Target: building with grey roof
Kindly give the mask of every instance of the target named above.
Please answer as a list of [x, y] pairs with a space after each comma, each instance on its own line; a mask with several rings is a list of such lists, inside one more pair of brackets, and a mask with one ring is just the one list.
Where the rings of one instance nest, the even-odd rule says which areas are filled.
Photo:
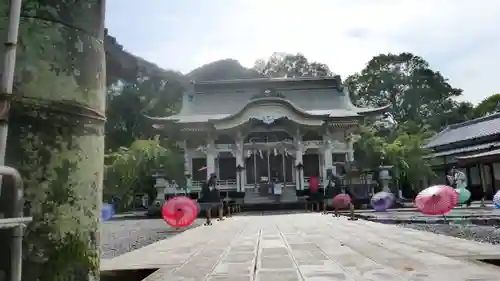
[[433, 183], [444, 183], [445, 174], [453, 167], [457, 167], [467, 174], [469, 188], [476, 194], [484, 194], [489, 197], [500, 188], [500, 157], [494, 157], [500, 155], [500, 112], [483, 117], [456, 124], [450, 125], [430, 139], [424, 147], [433, 151], [428, 157], [433, 168], [438, 176]]
[[331, 169], [335, 170], [334, 161], [353, 160], [353, 141], [351, 137], [354, 128], [365, 118], [372, 116], [380, 116], [389, 106], [378, 108], [362, 108], [354, 106], [349, 97], [348, 89], [343, 86], [340, 76], [323, 78], [306, 78], [280, 79], [266, 78], [204, 82], [192, 82], [189, 89], [183, 95], [182, 108], [178, 114], [166, 117], [150, 117], [156, 128], [175, 135], [185, 154], [185, 171], [188, 185], [195, 187], [214, 172], [218, 177], [220, 190], [232, 190], [241, 193], [254, 188], [262, 181], [272, 181], [283, 186], [284, 193], [290, 190], [297, 194], [307, 189], [308, 177], [325, 178], [326, 170]]

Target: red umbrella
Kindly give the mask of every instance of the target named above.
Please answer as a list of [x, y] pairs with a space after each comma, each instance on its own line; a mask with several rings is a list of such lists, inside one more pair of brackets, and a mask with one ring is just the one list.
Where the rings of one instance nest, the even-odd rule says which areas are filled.
[[436, 185], [423, 190], [416, 196], [415, 202], [417, 209], [421, 212], [428, 215], [443, 215], [451, 211], [455, 207], [458, 202], [458, 194], [452, 187], [444, 185]]
[[334, 197], [332, 202], [335, 209], [341, 209], [349, 207], [349, 206], [351, 202], [351, 197], [347, 194], [339, 194]]
[[187, 227], [191, 225], [196, 219], [198, 214], [199, 209], [197, 204], [189, 198], [184, 196], [180, 196], [169, 199], [165, 202], [162, 207], [162, 216], [164, 221], [169, 225], [176, 228], [183, 227]]
[[207, 167], [205, 166], [203, 168], [202, 166], [199, 170], [198, 168], [198, 171], [203, 171], [207, 170]]

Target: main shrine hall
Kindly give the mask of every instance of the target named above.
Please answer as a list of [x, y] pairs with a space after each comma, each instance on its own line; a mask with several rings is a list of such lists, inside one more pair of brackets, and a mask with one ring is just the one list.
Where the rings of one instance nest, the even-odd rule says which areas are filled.
[[354, 161], [353, 140], [352, 135], [357, 126], [366, 118], [381, 116], [388, 107], [372, 108], [361, 108], [353, 105], [347, 89], [342, 83], [340, 76], [320, 78], [270, 78], [199, 82], [192, 81], [182, 98], [182, 108], [178, 114], [166, 117], [153, 117], [154, 127], [168, 133], [170, 138], [175, 137], [184, 152], [184, 165], [187, 188], [196, 190], [212, 173], [217, 176], [219, 190], [236, 194], [255, 189], [262, 181], [271, 181], [282, 186], [283, 192], [290, 191], [299, 195], [308, 189], [309, 178], [315, 176], [322, 182], [325, 177], [327, 169], [331, 169], [336, 176], [342, 177], [342, 164]]

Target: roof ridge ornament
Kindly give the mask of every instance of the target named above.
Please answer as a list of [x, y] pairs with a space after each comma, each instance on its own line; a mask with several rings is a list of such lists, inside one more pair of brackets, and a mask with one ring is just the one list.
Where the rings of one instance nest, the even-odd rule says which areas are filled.
[[266, 89], [262, 89], [260, 93], [256, 94], [251, 97], [251, 100], [265, 98], [278, 98], [285, 99], [286, 97], [280, 92], [272, 88], [264, 88]]

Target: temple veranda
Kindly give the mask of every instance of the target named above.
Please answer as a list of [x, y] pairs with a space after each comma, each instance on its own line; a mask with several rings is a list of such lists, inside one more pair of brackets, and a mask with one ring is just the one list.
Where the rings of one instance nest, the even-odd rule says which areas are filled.
[[203, 82], [193, 82], [183, 96], [181, 111], [175, 116], [150, 118], [155, 122], [153, 126], [171, 137], [175, 135], [179, 145], [184, 151], [186, 186], [193, 192], [198, 192], [201, 183], [213, 173], [217, 175], [219, 190], [227, 192], [226, 196], [243, 198], [244, 191], [256, 189], [259, 183], [273, 180], [282, 186], [282, 200], [295, 200], [307, 190], [309, 177], [316, 176], [322, 181], [325, 177], [327, 169], [332, 169], [333, 173], [341, 178], [345, 172], [343, 168], [344, 163], [354, 162], [352, 133], [364, 118], [379, 117], [388, 108], [363, 108], [355, 107], [350, 100], [348, 90], [343, 86], [339, 76], [325, 78], [275, 79], [255, 79]]

